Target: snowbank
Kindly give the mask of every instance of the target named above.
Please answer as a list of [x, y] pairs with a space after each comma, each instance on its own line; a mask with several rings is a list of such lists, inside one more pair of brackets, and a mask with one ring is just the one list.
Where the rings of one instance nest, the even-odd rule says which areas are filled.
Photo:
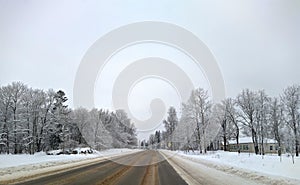
[[6, 154], [0, 155], [0, 169], [10, 167], [20, 166], [23, 165], [27, 165], [43, 163], [49, 163], [64, 162], [64, 163], [81, 160], [108, 156], [118, 154], [135, 151], [136, 150], [128, 149], [112, 149], [101, 151], [95, 151], [91, 154], [85, 153], [87, 154], [82, 154], [81, 151], [86, 151], [90, 149], [91, 148], [78, 148], [78, 154], [72, 154], [68, 155], [60, 154], [62, 155], [57, 155], [55, 154], [60, 152], [59, 150], [55, 151], [52, 151], [53, 155], [48, 155], [44, 152], [35, 153], [34, 155], [22, 154], [16, 155], [10, 154]]
[[204, 161], [212, 163], [218, 165], [225, 165], [230, 167], [239, 168], [256, 172], [267, 174], [269, 175], [285, 177], [300, 180], [299, 172], [300, 170], [300, 158], [295, 158], [295, 164], [292, 163], [291, 157], [283, 154], [281, 163], [279, 156], [270, 154], [266, 155], [262, 158], [262, 156], [253, 154], [246, 153], [226, 152], [223, 151], [211, 152], [207, 154], [196, 154], [192, 152], [188, 153], [185, 153], [181, 151], [176, 154], [197, 162]]
[[[33, 155], [28, 155], [24, 154], [18, 155], [0, 155], [0, 184], [4, 183], [5, 184], [9, 183], [18, 182], [16, 179], [20, 180], [25, 179], [38, 175], [42, 175], [42, 176], [60, 171], [63, 171], [67, 169], [74, 168], [91, 163], [97, 162], [108, 159], [111, 157], [123, 155], [140, 151], [136, 149], [109, 149], [111, 150], [100, 151], [96, 151], [92, 154], [76, 154], [64, 155], [66, 154], [58, 155], [48, 155], [43, 152], [37, 153]], [[84, 151], [86, 150], [82, 149]]]

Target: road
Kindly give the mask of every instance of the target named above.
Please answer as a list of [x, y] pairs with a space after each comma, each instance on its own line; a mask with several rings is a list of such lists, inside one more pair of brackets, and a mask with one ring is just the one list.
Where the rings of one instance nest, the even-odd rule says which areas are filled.
[[164, 158], [158, 151], [151, 150], [147, 150], [115, 158], [112, 160], [106, 160], [78, 168], [47, 176], [26, 181], [18, 184], [27, 185], [55, 185], [57, 184], [62, 185], [66, 185], [70, 184], [75, 185], [83, 185], [81, 184], [87, 185], [91, 184], [104, 185], [112, 184], [119, 185], [156, 185], [160, 184], [167, 185], [175, 185], [187, 184], [177, 173], [169, 163]]
[[5, 181], [2, 181], [0, 176], [0, 184], [10, 184], [35, 185], [66, 185], [70, 184], [75, 185], [87, 185], [91, 184], [102, 185], [110, 184], [119, 185], [138, 185], [143, 184], [156, 185], [160, 184], [165, 185], [179, 185], [183, 184], [202, 185], [228, 185], [226, 184], [237, 185], [243, 184], [252, 185], [287, 184], [291, 185], [300, 184], [300, 180], [277, 177], [232, 167], [219, 165], [202, 160], [195, 161], [187, 156], [177, 155], [175, 152], [164, 150], [159, 151], [151, 150], [146, 151], [140, 151], [129, 154], [123, 154], [108, 158], [101, 157], [93, 159], [92, 161], [81, 161], [82, 163], [76, 163], [69, 168], [59, 168], [55, 171], [51, 170], [45, 172], [33, 173], [29, 176]]

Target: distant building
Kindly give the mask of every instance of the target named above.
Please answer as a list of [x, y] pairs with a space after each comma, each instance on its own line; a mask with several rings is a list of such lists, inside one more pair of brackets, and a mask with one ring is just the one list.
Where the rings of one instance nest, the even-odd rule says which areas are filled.
[[[251, 137], [243, 137], [239, 139], [239, 148], [236, 142], [236, 140], [230, 140], [228, 143], [228, 148], [230, 152], [238, 152], [238, 150], [240, 147], [240, 152], [243, 152], [254, 153], [255, 151], [254, 145]], [[273, 139], [265, 139], [264, 142], [264, 150], [267, 155], [267, 153], [272, 154], [277, 154], [279, 149], [277, 141]], [[260, 142], [259, 144], [259, 151], [262, 148]], [[282, 153], [285, 153], [285, 151], [283, 147], [281, 150]]]

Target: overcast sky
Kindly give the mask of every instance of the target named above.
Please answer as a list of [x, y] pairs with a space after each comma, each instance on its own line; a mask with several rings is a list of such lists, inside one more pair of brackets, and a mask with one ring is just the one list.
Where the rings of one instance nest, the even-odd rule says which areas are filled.
[[[84, 55], [91, 45], [103, 35], [116, 28], [131, 23], [143, 21], [160, 21], [175, 24], [190, 31], [203, 41], [215, 56], [224, 78], [227, 96], [235, 97], [243, 88], [260, 89], [265, 89], [269, 95], [278, 95], [288, 85], [300, 82], [300, 0], [269, 0], [265, 1], [257, 0], [237, 0], [219, 1], [215, 0], [203, 1], [196, 0], [190, 1], [161, 0], [157, 1], [127, 1], [123, 0], [95, 1], [82, 0], [78, 1], [38, 1], [22, 0], [18, 1], [0, 0], [0, 85], [6, 85], [14, 81], [21, 81], [31, 87], [46, 89], [51, 88], [56, 90], [63, 89], [69, 98], [69, 105], [73, 107], [72, 99], [75, 74]], [[171, 60], [187, 72], [195, 85], [206, 87], [201, 69], [195, 69], [183, 55], [169, 48], [152, 44], [146, 44], [142, 46], [135, 46], [119, 53], [106, 67], [98, 78], [95, 88], [95, 106], [100, 107], [111, 108], [111, 91], [112, 85], [120, 70], [136, 58], [157, 55]], [[146, 81], [138, 83], [131, 93], [130, 107], [137, 117], [141, 119], [149, 117], [149, 103], [153, 97], [160, 97], [165, 100], [167, 105], [180, 106], [180, 100], [170, 86], [161, 80]], [[149, 91], [153, 86], [156, 86], [155, 91]]]

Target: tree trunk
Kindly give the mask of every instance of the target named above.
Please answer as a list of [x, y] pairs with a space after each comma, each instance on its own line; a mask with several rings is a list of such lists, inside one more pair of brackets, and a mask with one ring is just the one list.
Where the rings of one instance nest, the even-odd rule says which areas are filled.
[[224, 151], [227, 151], [227, 140], [225, 135], [223, 136], [224, 144]]
[[18, 153], [17, 146], [17, 127], [16, 112], [16, 108], [14, 108], [13, 113], [13, 117], [14, 121], [13, 119], [14, 123], [14, 133], [13, 131], [14, 135], [14, 154], [17, 154]]
[[35, 153], [37, 149], [36, 147], [38, 142], [37, 129], [37, 123], [38, 119], [36, 115], [33, 121], [33, 124], [32, 128], [33, 126], [32, 131], [33, 129], [32, 138], [33, 141], [32, 146], [32, 154], [33, 154]]
[[236, 135], [236, 140], [238, 151], [239, 154], [241, 150], [240, 150], [239, 137], [239, 132], [237, 132]]
[[299, 155], [299, 150], [298, 146], [299, 148], [299, 143], [297, 129], [296, 122], [294, 118], [293, 125], [294, 126], [293, 130], [295, 138], [295, 149], [296, 157], [300, 156]]
[[6, 153], [9, 154], [9, 143], [10, 145], [9, 140], [9, 131], [6, 121], [6, 117], [5, 119], [4, 124], [3, 128], [4, 126], [4, 130], [6, 134]]
[[254, 128], [252, 128], [252, 137], [254, 145], [255, 153], [257, 156], [259, 153], [259, 148], [258, 144], [256, 130], [255, 132]]
[[264, 132], [263, 125], [261, 125], [261, 146], [262, 144], [261, 149], [262, 155], [265, 155], [264, 144]]

